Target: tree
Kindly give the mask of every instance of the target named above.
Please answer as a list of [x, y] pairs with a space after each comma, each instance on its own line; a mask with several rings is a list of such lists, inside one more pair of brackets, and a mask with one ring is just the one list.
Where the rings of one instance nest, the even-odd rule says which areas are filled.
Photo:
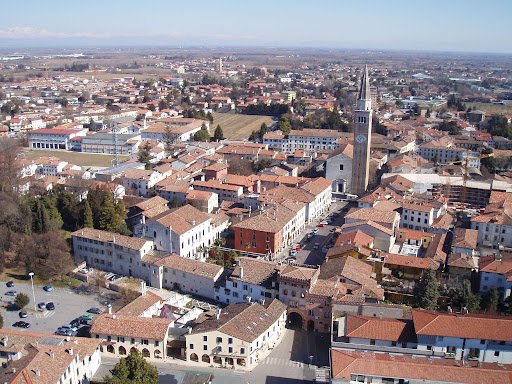
[[3, 323], [3, 318], [1, 314], [0, 315], [0, 329], [3, 328], [3, 325], [4, 321]]
[[498, 309], [499, 299], [498, 291], [496, 287], [494, 286], [492, 287], [491, 287], [489, 291], [482, 299], [482, 308], [491, 313], [496, 313]]
[[173, 145], [178, 141], [179, 136], [180, 135], [174, 132], [173, 132], [169, 126], [165, 126], [163, 134], [162, 136], [165, 149], [168, 155], [171, 153]]
[[210, 124], [213, 124], [214, 118], [211, 112], [208, 112], [206, 115], [207, 119], [209, 120]]
[[93, 216], [91, 207], [87, 199], [85, 199], [83, 203], [82, 214], [83, 221], [82, 226], [85, 227], [89, 228], [93, 228], [94, 225], [93, 220]]
[[168, 206], [170, 209], [175, 208], [182, 206], [182, 204], [176, 196], [174, 196], [170, 202], [169, 201]]
[[480, 308], [480, 297], [474, 294], [471, 289], [471, 284], [468, 280], [464, 280], [462, 289], [458, 289], [453, 300], [453, 305], [463, 310], [465, 308], [470, 312], [477, 312]]
[[151, 144], [147, 141], [139, 148], [138, 157], [138, 161], [145, 164], [145, 168], [147, 169], [151, 169], [152, 165], [150, 161], [152, 160], [151, 150], [152, 148]]
[[139, 351], [135, 349], [131, 349], [130, 354], [125, 358], [121, 358], [112, 371], [112, 376], [106, 377], [104, 381], [108, 384], [157, 384], [158, 380], [158, 372], [156, 368], [147, 362]]
[[19, 293], [15, 298], [14, 303], [21, 309], [23, 309], [30, 301], [29, 297], [25, 294], [23, 293]]
[[439, 283], [436, 278], [435, 271], [431, 270], [427, 270], [422, 273], [420, 280], [414, 288], [413, 295], [413, 303], [414, 307], [418, 307], [431, 310], [436, 309], [437, 305], [437, 301], [440, 295], [439, 292]]
[[278, 125], [278, 129], [282, 131], [282, 133], [286, 135], [290, 133], [292, 126], [291, 128], [291, 124], [288, 119], [284, 118], [281, 118], [278, 122], [277, 127]]
[[198, 141], [207, 142], [210, 140], [210, 136], [207, 128], [205, 124], [203, 123], [200, 130], [199, 131], [195, 133], [193, 137], [194, 141]]
[[259, 140], [262, 140], [264, 135], [267, 133], [268, 133], [268, 128], [266, 124], [264, 123], [262, 123], [259, 130], [257, 135], [258, 135]]
[[222, 129], [219, 123], [216, 128], [214, 132], [214, 136], [213, 137], [214, 141], [217, 141], [224, 140], [224, 137]]

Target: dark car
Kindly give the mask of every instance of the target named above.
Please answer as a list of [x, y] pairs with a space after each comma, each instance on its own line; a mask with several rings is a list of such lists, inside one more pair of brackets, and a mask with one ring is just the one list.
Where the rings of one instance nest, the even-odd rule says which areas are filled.
[[41, 302], [37, 304], [37, 308], [40, 310], [44, 310], [46, 308], [46, 304], [45, 302]]
[[24, 311], [20, 311], [19, 313], [19, 317], [22, 318], [26, 318], [28, 317], [28, 313]]
[[89, 313], [97, 314], [101, 314], [102, 312], [99, 308], [93, 307], [91, 308], [90, 308], [86, 311]]
[[16, 296], [17, 294], [17, 292], [15, 291], [9, 291], [4, 294], [7, 296]]
[[6, 284], [6, 286], [10, 288], [14, 287], [14, 283], [11, 279], [11, 281], [8, 281]]
[[44, 291], [49, 292], [53, 291], [53, 286], [49, 285], [45, 285], [43, 288]]
[[50, 311], [55, 310], [55, 306], [53, 302], [50, 302], [46, 304], [46, 309]]
[[18, 321], [13, 324], [13, 327], [24, 328], [28, 328], [30, 327], [30, 323], [23, 321]]
[[80, 318], [77, 318], [73, 320], [69, 323], [73, 328], [77, 328], [81, 325], [81, 321]]

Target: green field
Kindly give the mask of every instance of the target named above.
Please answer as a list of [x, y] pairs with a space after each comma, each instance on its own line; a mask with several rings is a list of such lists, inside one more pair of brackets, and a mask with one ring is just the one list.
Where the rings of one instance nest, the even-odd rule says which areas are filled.
[[495, 104], [491, 103], [485, 103], [475, 102], [473, 103], [465, 103], [466, 108], [470, 107], [473, 109], [475, 109], [483, 111], [487, 113], [508, 114], [512, 114], [512, 106], [510, 105]]
[[214, 112], [213, 114], [214, 120], [210, 130], [212, 135], [215, 129], [219, 123], [226, 139], [239, 140], [248, 138], [253, 130], [258, 130], [263, 122], [269, 126], [272, 124], [272, 117], [268, 116], [254, 115], [246, 115], [230, 113], [220, 113]]
[[[112, 166], [113, 156], [109, 155], [65, 151], [51, 150], [25, 150], [25, 158], [29, 160], [33, 160], [43, 156], [50, 157], [50, 156], [58, 158], [69, 163], [85, 167], [108, 167]], [[119, 161], [122, 162], [128, 159], [128, 156], [123, 156], [119, 155]]]

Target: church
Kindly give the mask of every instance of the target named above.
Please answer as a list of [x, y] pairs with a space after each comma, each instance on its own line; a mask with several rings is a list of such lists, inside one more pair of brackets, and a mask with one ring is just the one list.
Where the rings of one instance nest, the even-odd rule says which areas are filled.
[[356, 103], [354, 127], [354, 137], [353, 144], [344, 144], [330, 154], [326, 161], [325, 168], [326, 178], [332, 182], [333, 197], [338, 197], [344, 194], [351, 194], [359, 196], [363, 195], [367, 191], [369, 180], [370, 151], [371, 139], [372, 117], [372, 104], [369, 79], [367, 66], [365, 66], [362, 77]]

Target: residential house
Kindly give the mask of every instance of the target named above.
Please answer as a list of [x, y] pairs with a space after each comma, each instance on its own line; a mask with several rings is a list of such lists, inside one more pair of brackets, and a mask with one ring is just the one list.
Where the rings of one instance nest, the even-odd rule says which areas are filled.
[[268, 354], [280, 341], [286, 326], [286, 306], [278, 300], [274, 299], [266, 301], [263, 305], [255, 302], [231, 304], [218, 313], [193, 327], [191, 333], [185, 335], [187, 348], [186, 353], [187, 362], [205, 365], [232, 368], [249, 371], [265, 358]]

